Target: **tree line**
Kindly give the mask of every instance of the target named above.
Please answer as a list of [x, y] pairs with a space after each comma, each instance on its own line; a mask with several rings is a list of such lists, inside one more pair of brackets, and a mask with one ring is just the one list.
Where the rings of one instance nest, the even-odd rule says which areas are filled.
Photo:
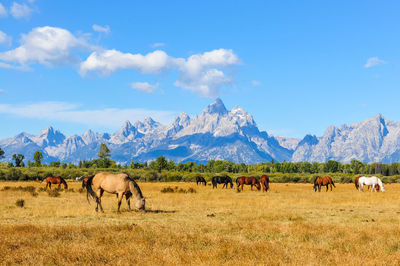
[[[235, 163], [230, 161], [218, 160], [211, 160], [204, 164], [193, 162], [193, 161], [177, 163], [171, 160], [167, 160], [164, 156], [160, 156], [154, 160], [148, 163], [146, 162], [142, 163], [132, 160], [129, 164], [121, 165], [110, 159], [112, 153], [105, 144], [101, 144], [98, 154], [98, 158], [91, 160], [84, 160], [76, 164], [57, 161], [53, 161], [48, 164], [42, 163], [43, 155], [39, 150], [34, 153], [33, 160], [27, 162], [27, 167], [37, 167], [74, 168], [89, 168], [93, 169], [100, 168], [141, 169], [145, 169], [154, 170], [160, 172], [164, 170], [205, 173], [218, 173], [222, 172], [233, 173], [248, 173], [252, 172], [275, 173], [301, 173], [306, 174], [329, 173], [362, 174], [376, 174], [385, 176], [400, 175], [400, 163], [385, 164], [381, 163], [364, 163], [357, 160], [352, 160], [348, 165], [334, 160], [330, 160], [325, 163], [311, 162], [274, 162], [274, 161], [256, 164]], [[12, 162], [6, 163], [6, 167], [26, 167], [24, 162], [25, 156], [21, 154], [13, 154], [12, 158]], [[0, 159], [4, 158], [4, 152], [0, 147]]]

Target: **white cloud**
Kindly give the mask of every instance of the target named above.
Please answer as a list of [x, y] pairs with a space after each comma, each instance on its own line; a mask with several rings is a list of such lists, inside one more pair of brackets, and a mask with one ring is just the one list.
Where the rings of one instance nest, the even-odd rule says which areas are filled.
[[151, 46], [152, 48], [156, 48], [165, 46], [165, 43], [159, 42], [157, 43], [153, 43]]
[[6, 17], [7, 15], [7, 11], [5, 7], [0, 3], [0, 17]]
[[256, 87], [261, 85], [261, 82], [257, 81], [258, 80], [254, 80], [251, 82], [252, 86]]
[[33, 11], [34, 10], [25, 4], [19, 4], [15, 2], [14, 1], [11, 7], [10, 12], [13, 17], [17, 19], [24, 18], [28, 19], [31, 15]]
[[107, 25], [103, 27], [104, 26], [101, 26], [94, 24], [92, 27], [94, 31], [106, 34], [107, 35], [111, 32], [110, 27]]
[[0, 94], [2, 94], [6, 91], [5, 90], [0, 89]]
[[5, 44], [9, 46], [10, 44], [11, 46], [12, 38], [2, 31], [0, 29], [0, 44]]
[[142, 92], [150, 94], [154, 92], [155, 90], [159, 85], [159, 83], [156, 83], [152, 85], [147, 82], [133, 82], [132, 84], [131, 82], [131, 87], [134, 89], [139, 91]]
[[151, 73], [155, 74], [167, 68], [171, 61], [169, 56], [164, 52], [159, 50], [149, 53], [145, 55], [140, 54], [122, 53], [116, 50], [105, 50], [100, 52], [96, 51], [94, 52], [80, 65], [80, 71], [81, 75], [85, 75], [89, 71], [95, 71], [100, 73], [103, 75], [108, 75], [120, 69], [133, 69], [137, 70], [142, 73]]
[[363, 66], [366, 68], [368, 68], [384, 64], [387, 62], [383, 60], [382, 60], [377, 57], [370, 57], [372, 58], [368, 58], [366, 64]]
[[21, 41], [21, 45], [15, 49], [0, 53], [0, 60], [11, 63], [17, 63], [23, 66], [36, 63], [47, 65], [63, 65], [80, 62], [80, 60], [73, 53], [74, 50], [87, 49], [90, 47], [83, 38], [77, 38], [67, 30], [60, 28], [46, 26], [42, 27], [34, 28], [31, 32], [25, 35], [22, 35]]
[[174, 58], [159, 50], [144, 55], [140, 54], [123, 53], [116, 50], [95, 51], [80, 65], [80, 72], [83, 76], [92, 71], [97, 72], [103, 75], [108, 75], [120, 69], [134, 69], [142, 73], [156, 74], [168, 70], [177, 70], [179, 73], [179, 78], [174, 85], [196, 92], [205, 97], [214, 97], [218, 95], [222, 86], [233, 82], [233, 77], [225, 74], [221, 69], [241, 63], [237, 56], [232, 50], [220, 49], [201, 54], [193, 55], [186, 59], [182, 58]]
[[0, 113], [3, 114], [14, 115], [18, 117], [42, 120], [51, 122], [58, 121], [68, 122], [89, 125], [93, 125], [109, 127], [119, 127], [127, 120], [133, 121], [145, 119], [147, 117], [151, 117], [157, 121], [165, 124], [170, 123], [177, 114], [177, 112], [156, 110], [140, 109], [130, 109], [110, 108], [94, 110], [80, 109], [78, 105], [64, 102], [40, 102], [42, 103], [16, 105], [6, 104], [0, 104]]

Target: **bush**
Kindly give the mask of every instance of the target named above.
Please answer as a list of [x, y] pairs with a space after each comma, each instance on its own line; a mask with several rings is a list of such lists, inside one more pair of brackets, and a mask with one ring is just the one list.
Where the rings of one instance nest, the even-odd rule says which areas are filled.
[[24, 199], [18, 199], [15, 204], [16, 204], [17, 207], [19, 207], [23, 208], [25, 204], [25, 203]]
[[175, 192], [174, 188], [170, 187], [165, 187], [159, 192], [164, 193], [174, 193]]
[[59, 197], [60, 195], [59, 191], [57, 190], [48, 190], [47, 192], [50, 197]]

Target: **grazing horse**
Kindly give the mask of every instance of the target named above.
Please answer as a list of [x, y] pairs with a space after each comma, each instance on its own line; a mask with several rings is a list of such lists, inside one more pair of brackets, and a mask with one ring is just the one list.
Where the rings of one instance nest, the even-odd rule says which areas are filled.
[[248, 177], [242, 176], [236, 179], [237, 186], [238, 190], [241, 185], [241, 189], [243, 192], [243, 188], [245, 184], [247, 185], [251, 185], [251, 191], [254, 185], [259, 191], [261, 188], [261, 187], [260, 183], [258, 179], [252, 176]]
[[264, 191], [267, 192], [268, 192], [270, 188], [269, 186], [270, 180], [269, 181], [269, 176], [265, 175], [262, 175], [260, 179], [261, 184], [263, 189], [263, 193]]
[[326, 191], [328, 191], [329, 184], [332, 192], [332, 186], [336, 188], [336, 187], [333, 181], [330, 176], [321, 177], [317, 176], [314, 181], [314, 191], [316, 192], [318, 188], [319, 193], [321, 191], [321, 187], [324, 186], [326, 186]]
[[216, 188], [217, 188], [217, 184], [224, 184], [222, 188], [228, 188], [228, 183], [230, 184], [231, 188], [233, 188], [233, 184], [232, 180], [229, 176], [225, 175], [226, 176], [214, 176], [212, 179], [213, 189]]
[[207, 183], [205, 179], [203, 179], [205, 178], [201, 176], [197, 176], [196, 179], [196, 184], [199, 185], [199, 183], [203, 183], [204, 185], [205, 187]]
[[68, 189], [68, 186], [66, 182], [62, 177], [59, 176], [55, 177], [49, 176], [42, 180], [46, 182], [46, 186], [45, 188], [46, 190], [48, 186], [51, 190], [51, 185], [54, 184], [59, 184], [58, 189], [60, 189], [62, 183], [64, 185], [64, 189]]
[[358, 182], [359, 186], [358, 189], [359, 191], [363, 191], [363, 189], [364, 185], [371, 186], [372, 186], [371, 192], [374, 191], [376, 192], [377, 190], [376, 188], [379, 184], [379, 189], [383, 192], [385, 192], [385, 189], [382, 182], [377, 176], [367, 177], [363, 176], [358, 178]]
[[100, 209], [103, 213], [103, 209], [101, 203], [101, 198], [104, 191], [113, 194], [117, 194], [118, 200], [118, 212], [120, 212], [120, 208], [122, 199], [124, 195], [125, 195], [129, 210], [131, 210], [130, 203], [130, 198], [133, 194], [136, 199], [136, 208], [140, 210], [145, 210], [145, 200], [139, 187], [135, 181], [126, 174], [114, 174], [103, 172], [89, 178], [86, 185], [87, 191], [87, 199], [89, 203], [89, 195], [96, 200], [97, 205], [96, 210], [97, 212], [100, 205]]
[[[360, 186], [359, 183], [359, 178], [362, 176], [360, 176], [356, 178], [355, 181], [355, 186], [358, 191]], [[375, 188], [378, 193], [380, 191], [380, 187], [379, 184], [377, 184], [376, 183]], [[370, 190], [372, 186], [372, 185], [368, 185], [368, 190]]]
[[86, 188], [87, 184], [88, 181], [91, 176], [86, 176], [88, 177], [83, 177], [82, 180], [82, 188]]

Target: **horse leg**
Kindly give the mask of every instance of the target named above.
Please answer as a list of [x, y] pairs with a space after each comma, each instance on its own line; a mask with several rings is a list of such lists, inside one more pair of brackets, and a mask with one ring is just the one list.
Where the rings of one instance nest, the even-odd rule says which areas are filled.
[[241, 191], [243, 191], [244, 183], [242, 183], [241, 186]]
[[116, 212], [120, 213], [120, 207], [122, 202], [123, 194], [122, 192], [121, 192], [117, 194], [118, 198], [118, 211]]
[[131, 211], [130, 200], [130, 196], [127, 195], [129, 194], [125, 194], [128, 207], [128, 210]]
[[98, 210], [98, 206], [100, 206], [101, 213], [102, 212], [104, 212], [102, 206], [101, 202], [101, 198], [103, 194], [104, 190], [103, 189], [99, 189], [101, 190], [98, 190], [96, 194], [97, 194], [96, 197], [97, 197], [96, 200], [97, 204], [96, 209], [97, 212]]

